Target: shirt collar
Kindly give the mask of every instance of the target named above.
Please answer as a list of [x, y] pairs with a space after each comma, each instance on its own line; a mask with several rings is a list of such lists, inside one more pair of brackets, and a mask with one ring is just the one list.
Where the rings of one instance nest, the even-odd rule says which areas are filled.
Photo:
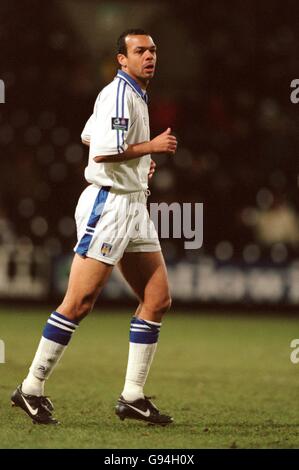
[[148, 103], [148, 96], [146, 92], [143, 92], [143, 91], [138, 83], [129, 75], [123, 71], [124, 70], [119, 69], [117, 75], [117, 77], [121, 78], [127, 82], [142, 99], [147, 103]]

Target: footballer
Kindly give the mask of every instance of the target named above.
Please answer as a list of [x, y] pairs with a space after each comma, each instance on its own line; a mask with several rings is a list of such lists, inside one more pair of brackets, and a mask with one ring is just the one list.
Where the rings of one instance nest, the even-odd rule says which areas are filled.
[[119, 69], [113, 81], [103, 88], [96, 100], [93, 111], [84, 128], [82, 135], [82, 142], [89, 146], [89, 158], [85, 173], [88, 185], [79, 198], [75, 214], [77, 230], [77, 241], [66, 293], [62, 303], [50, 315], [44, 328], [40, 342], [27, 376], [12, 394], [11, 400], [14, 405], [21, 408], [37, 424], [57, 424], [52, 403], [44, 392], [45, 383], [65, 351], [73, 335], [79, 328], [80, 323], [93, 308], [96, 300], [116, 264], [140, 303], [130, 323], [129, 352], [124, 386], [116, 405], [115, 412], [122, 421], [127, 418], [141, 420], [155, 424], [166, 425], [172, 422], [172, 417], [161, 412], [144, 393], [144, 387], [156, 351], [163, 315], [170, 309], [171, 301], [166, 268], [157, 233], [147, 211], [148, 180], [156, 169], [150, 155], [161, 153], [172, 155], [176, 152], [177, 142], [169, 128], [155, 138], [150, 139], [147, 87], [155, 72], [157, 57], [157, 48], [151, 36], [141, 29], [133, 29], [123, 32], [117, 42], [117, 58]]

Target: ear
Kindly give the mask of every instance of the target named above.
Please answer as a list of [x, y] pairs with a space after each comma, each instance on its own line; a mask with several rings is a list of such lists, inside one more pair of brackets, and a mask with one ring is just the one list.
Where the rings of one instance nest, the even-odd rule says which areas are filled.
[[117, 54], [117, 58], [118, 62], [122, 67], [126, 67], [127, 63], [127, 57], [123, 54]]

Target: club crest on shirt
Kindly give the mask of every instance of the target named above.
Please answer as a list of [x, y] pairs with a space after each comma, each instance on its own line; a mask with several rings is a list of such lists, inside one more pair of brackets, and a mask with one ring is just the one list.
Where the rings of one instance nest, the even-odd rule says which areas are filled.
[[128, 131], [128, 127], [129, 119], [125, 118], [121, 118], [116, 117], [112, 118], [112, 129], [116, 130], [127, 131]]
[[112, 246], [111, 244], [107, 243], [104, 242], [101, 247], [101, 254], [104, 256], [106, 256], [111, 252]]

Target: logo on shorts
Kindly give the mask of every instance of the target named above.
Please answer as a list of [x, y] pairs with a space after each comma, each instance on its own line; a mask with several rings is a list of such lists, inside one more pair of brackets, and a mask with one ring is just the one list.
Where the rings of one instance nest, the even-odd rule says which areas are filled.
[[116, 118], [112, 118], [112, 129], [116, 130], [127, 131], [128, 129], [128, 127], [129, 119], [125, 118], [120, 118], [114, 117]]
[[111, 252], [112, 246], [111, 244], [107, 243], [104, 242], [101, 247], [101, 254], [104, 256], [106, 256]]

